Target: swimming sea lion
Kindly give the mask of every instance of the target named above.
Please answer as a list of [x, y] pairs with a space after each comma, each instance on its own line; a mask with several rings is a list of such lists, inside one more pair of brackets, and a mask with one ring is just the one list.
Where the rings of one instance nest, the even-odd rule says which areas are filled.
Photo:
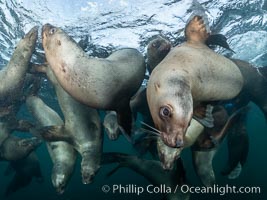
[[149, 73], [151, 74], [151, 73], [156, 66], [162, 61], [172, 48], [172, 44], [167, 40], [164, 38], [160, 36], [158, 36], [158, 37], [152, 40], [148, 45], [147, 50], [148, 68]]
[[[48, 142], [46, 143], [48, 151], [52, 160], [53, 164], [53, 168], [51, 177], [53, 186], [54, 186], [59, 194], [63, 193], [66, 187], [68, 182], [72, 175], [74, 169], [76, 158], [76, 153], [72, 146], [66, 142], [62, 141], [57, 142]], [[49, 107], [39, 98], [35, 96], [29, 96], [26, 101], [27, 107], [36, 120], [40, 126], [59, 125], [63, 124], [62, 120], [56, 112]]]
[[172, 170], [168, 171], [163, 170], [159, 161], [153, 160], [149, 160], [138, 158], [139, 157], [120, 153], [103, 153], [103, 164], [107, 164], [117, 162], [119, 165], [109, 173], [109, 176], [116, 172], [119, 168], [123, 167], [127, 167], [138, 173], [144, 177], [154, 185], [157, 186], [163, 185], [167, 187], [170, 187], [172, 192], [166, 193], [165, 198], [169, 200], [184, 200], [189, 199], [190, 195], [189, 193], [182, 193], [179, 188], [176, 191], [174, 190], [178, 185], [181, 186], [186, 184], [185, 171], [181, 159], [177, 160], [175, 166]]
[[184, 43], [171, 49], [169, 53], [157, 66], [152, 72], [147, 87], [147, 98], [149, 107], [155, 126], [161, 133], [162, 138], [166, 144], [172, 147], [179, 147], [184, 145], [184, 136], [187, 129], [192, 118], [194, 108], [201, 102], [231, 99], [238, 95], [243, 86], [243, 77], [238, 67], [230, 60], [217, 54], [206, 46], [204, 42], [208, 36], [203, 21], [200, 16], [195, 16], [186, 27], [185, 34], [188, 40]]
[[100, 117], [96, 109], [91, 108], [81, 103], [76, 100], [65, 91], [58, 82], [53, 72], [49, 66], [43, 66], [41, 70], [45, 71], [47, 76], [52, 83], [55, 89], [60, 107], [62, 112], [64, 116], [64, 125], [48, 126], [38, 130], [41, 135], [48, 141], [65, 141], [72, 145], [74, 149], [78, 151], [82, 158], [81, 167], [81, 171], [84, 184], [88, 184], [92, 182], [93, 178], [100, 167], [103, 143], [103, 138], [101, 126]]
[[64, 31], [47, 23], [42, 29], [42, 40], [46, 58], [61, 86], [72, 96], [79, 101], [91, 107], [100, 109], [111, 110], [115, 110], [118, 115], [118, 122], [128, 134], [130, 134], [132, 117], [130, 107], [129, 105], [130, 99], [136, 92], [141, 85], [145, 74], [145, 64], [143, 55], [138, 50], [130, 48], [122, 49], [115, 52], [105, 59], [89, 57]]
[[22, 95], [22, 91], [23, 85], [26, 75], [30, 61], [32, 55], [35, 48], [36, 42], [38, 35], [38, 28], [39, 27], [35, 26], [25, 35], [23, 39], [21, 39], [17, 45], [9, 62], [6, 67], [3, 68], [0, 72], [0, 78], [1, 82], [0, 87], [0, 107], [8, 106], [14, 103], [14, 101], [20, 100], [20, 98]]
[[1, 160], [10, 161], [14, 161], [22, 159], [26, 157], [39, 146], [40, 146], [41, 142], [41, 140], [35, 137], [29, 138], [21, 138], [16, 136], [10, 135], [2, 142], [2, 143], [0, 146], [0, 162]]
[[6, 189], [5, 194], [7, 196], [26, 186], [30, 184], [33, 178], [36, 178], [37, 182], [42, 183], [44, 180], [41, 170], [39, 161], [37, 156], [34, 151], [25, 158], [20, 160], [10, 162], [7, 170], [5, 174], [6, 175], [10, 174], [12, 170], [16, 172], [13, 178]]
[[107, 111], [104, 118], [103, 124], [105, 131], [107, 134], [109, 139], [112, 140], [117, 140], [121, 133], [119, 127], [117, 119], [117, 115], [116, 112], [112, 111]]
[[242, 167], [243, 167], [246, 161], [248, 155], [249, 149], [249, 140], [245, 123], [247, 114], [247, 109], [242, 112], [234, 126], [232, 127], [227, 136], [228, 156], [228, 160], [225, 167], [223, 169], [221, 173], [222, 175], [226, 176], [230, 179], [234, 179], [238, 177], [242, 171]]

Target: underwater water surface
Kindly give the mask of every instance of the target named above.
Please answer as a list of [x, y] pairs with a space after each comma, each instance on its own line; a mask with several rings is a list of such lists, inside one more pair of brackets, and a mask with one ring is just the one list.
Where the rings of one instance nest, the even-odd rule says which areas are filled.
[[[40, 31], [43, 24], [49, 23], [62, 28], [76, 41], [85, 40], [86, 46], [85, 50], [88, 54], [99, 57], [106, 57], [114, 50], [125, 47], [137, 48], [146, 57], [146, 47], [153, 37], [160, 34], [166, 37], [174, 44], [180, 44], [184, 39], [184, 27], [193, 10], [204, 8], [209, 20], [209, 25], [212, 32], [224, 34], [233, 52], [222, 48], [216, 48], [217, 52], [230, 57], [245, 60], [257, 66], [267, 66], [267, 3], [263, 0], [199, 0], [200, 6], [189, 0], [97, 0], [93, 1], [87, 0], [60, 0], [56, 1], [48, 0], [0, 0], [0, 68], [4, 67], [8, 62], [18, 41], [34, 26], [38, 25]], [[5, 198], [4, 194], [7, 185], [13, 177], [4, 175], [8, 162], [0, 162], [0, 199], [14, 200], [23, 199], [54, 200], [74, 200], [99, 199], [103, 200], [122, 199], [135, 199], [142, 200], [163, 198], [162, 194], [158, 193], [151, 194], [147, 193], [139, 194], [122, 194], [107, 192], [103, 192], [103, 186], [107, 185], [111, 187], [120, 184], [124, 186], [131, 185], [145, 187], [150, 184], [144, 177], [127, 168], [122, 168], [110, 177], [105, 175], [117, 165], [115, 164], [105, 165], [101, 167], [92, 184], [86, 185], [82, 184], [80, 169], [80, 157], [76, 163], [75, 171], [63, 195], [58, 195], [52, 185], [51, 180], [52, 163], [44, 143], [36, 151], [38, 156], [45, 181], [39, 184], [34, 180], [26, 187]], [[261, 194], [228, 194], [224, 195], [214, 194], [191, 194], [190, 199], [196, 200], [205, 199], [250, 200], [267, 199], [267, 158], [266, 154], [267, 142], [267, 127], [264, 116], [257, 106], [252, 103], [246, 125], [248, 130], [250, 147], [248, 157], [241, 174], [237, 179], [233, 180], [228, 179], [220, 174], [227, 158], [226, 141], [222, 144], [213, 162], [218, 186], [232, 185], [238, 187], [261, 187]], [[104, 152], [121, 152], [131, 154], [137, 154], [129, 142], [122, 136], [116, 141], [110, 141], [104, 133]], [[51, 107], [60, 112], [52, 86], [47, 80], [43, 80], [39, 96]], [[193, 169], [190, 150], [186, 149], [182, 155], [188, 181], [192, 186], [202, 186]], [[43, 62], [40, 54], [44, 53], [41, 42], [41, 37], [39, 32], [36, 51], [31, 59], [36, 62]], [[18, 114], [22, 118], [33, 120], [24, 105]]]

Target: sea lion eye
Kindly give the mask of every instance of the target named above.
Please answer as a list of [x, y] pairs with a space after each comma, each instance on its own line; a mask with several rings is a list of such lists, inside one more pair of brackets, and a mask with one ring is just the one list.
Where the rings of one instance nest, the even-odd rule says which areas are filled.
[[170, 117], [171, 113], [171, 109], [169, 107], [165, 106], [164, 106], [160, 108], [160, 116], [165, 117]]
[[52, 35], [56, 32], [56, 28], [51, 28], [49, 32], [50, 35]]

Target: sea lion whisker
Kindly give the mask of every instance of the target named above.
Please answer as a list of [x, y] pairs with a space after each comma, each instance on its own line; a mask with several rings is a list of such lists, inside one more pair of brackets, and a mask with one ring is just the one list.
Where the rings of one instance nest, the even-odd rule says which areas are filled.
[[141, 120], [141, 124], [145, 126], [150, 128], [156, 132], [160, 134], [161, 132], [161, 131], [149, 125], [142, 121]]
[[156, 136], [160, 136], [161, 135], [157, 132], [149, 130], [144, 128], [140, 128], [140, 130], [146, 133], [148, 133], [152, 134]]

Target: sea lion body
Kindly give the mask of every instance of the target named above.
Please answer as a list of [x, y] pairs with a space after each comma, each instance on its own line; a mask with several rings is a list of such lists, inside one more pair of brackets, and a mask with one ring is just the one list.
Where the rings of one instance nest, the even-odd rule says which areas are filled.
[[[159, 161], [153, 160], [149, 160], [138, 158], [137, 156], [133, 156], [125, 154], [117, 153], [103, 153], [103, 164], [107, 164], [116, 162], [120, 164], [116, 169], [123, 167], [127, 167], [131, 169], [139, 174], [143, 176], [155, 186], [164, 185], [164, 186], [172, 188], [171, 192], [166, 194], [165, 198], [169, 200], [185, 200], [189, 199], [190, 195], [189, 193], [184, 193], [180, 192], [180, 189], [174, 190], [178, 185], [180, 186], [186, 184], [185, 171], [181, 159], [177, 160], [176, 165], [173, 169], [169, 171], [165, 171], [162, 167]], [[112, 172], [115, 173], [114, 169]]]
[[14, 161], [22, 159], [26, 157], [38, 147], [41, 143], [41, 141], [35, 137], [29, 138], [21, 138], [16, 136], [10, 135], [2, 142], [2, 143], [0, 146], [0, 160], [10, 161]]
[[119, 123], [125, 130], [130, 135], [131, 123], [131, 111], [129, 105], [130, 98], [133, 96], [141, 85], [145, 74], [145, 64], [143, 55], [136, 49], [129, 48], [118, 50], [105, 59], [89, 57], [69, 36], [60, 29], [46, 23], [43, 27], [42, 35], [43, 37], [43, 45], [47, 60], [61, 86], [73, 97], [77, 100], [91, 107], [101, 109], [110, 110], [114, 110], [118, 112]]
[[238, 120], [235, 124], [230, 130], [227, 136], [228, 158], [228, 160], [226, 164], [221, 173], [222, 175], [226, 176], [230, 179], [234, 179], [238, 177], [241, 173], [242, 169], [246, 162], [249, 150], [249, 138], [247, 132], [246, 124], [247, 110], [244, 110], [239, 117]]
[[20, 189], [30, 184], [33, 178], [36, 178], [39, 183], [42, 183], [44, 180], [41, 170], [39, 161], [37, 155], [33, 152], [26, 157], [26, 158], [16, 161], [9, 162], [8, 171], [6, 171], [5, 175], [9, 174], [11, 170], [16, 172], [11, 181], [8, 185], [7, 189], [6, 187], [5, 195], [8, 196]]
[[213, 168], [213, 164], [212, 166], [213, 159], [217, 151], [217, 149], [218, 148], [207, 151], [192, 151], [192, 157], [193, 165], [197, 175], [200, 179], [203, 184], [207, 187], [213, 186], [214, 185], [216, 181], [215, 178], [215, 174]]
[[[171, 147], [175, 147], [183, 146], [183, 138], [193, 114], [193, 109], [201, 102], [206, 102], [230, 99], [236, 97], [243, 87], [243, 77], [238, 67], [230, 60], [216, 53], [210, 49], [203, 43], [205, 37], [198, 42], [192, 41], [186, 42], [179, 46], [174, 47], [152, 72], [147, 87], [147, 98], [150, 111], [155, 125], [162, 133], [162, 137], [165, 143]], [[194, 23], [190, 25], [195, 26]]]
[[82, 158], [81, 167], [81, 171], [83, 179], [83, 183], [86, 184], [90, 183], [100, 167], [103, 143], [103, 138], [101, 126], [100, 117], [97, 110], [89, 107], [79, 102], [69, 95], [61, 86], [58, 82], [53, 72], [50, 67], [46, 67], [46, 73], [49, 79], [53, 84], [55, 88], [58, 99], [62, 112], [64, 116], [64, 125], [60, 126], [51, 126], [51, 129], [45, 127], [45, 132], [41, 134], [45, 139], [48, 130], [49, 135], [47, 139], [52, 141], [53, 139], [58, 140], [66, 141], [72, 145], [78, 151]]
[[[76, 152], [71, 145], [64, 141], [59, 141], [57, 142], [47, 142], [47, 148], [50, 156], [53, 163], [53, 168], [51, 177], [53, 185], [56, 189], [59, 194], [63, 193], [71, 176], [73, 172], [76, 159]], [[35, 96], [27, 97], [26, 104], [27, 102], [27, 107], [34, 117], [40, 126], [62, 125], [63, 121], [56, 112], [49, 107], [39, 98]]]
[[36, 41], [38, 36], [38, 27], [36, 26], [31, 29], [25, 36], [24, 38], [19, 41], [8, 64], [0, 72], [0, 78], [1, 82], [0, 87], [0, 103], [1, 107], [4, 106], [8, 106], [14, 103], [14, 101], [20, 100], [21, 94], [22, 96], [22, 91], [24, 80], [26, 76], [26, 72], [27, 72], [31, 57], [35, 48]]

